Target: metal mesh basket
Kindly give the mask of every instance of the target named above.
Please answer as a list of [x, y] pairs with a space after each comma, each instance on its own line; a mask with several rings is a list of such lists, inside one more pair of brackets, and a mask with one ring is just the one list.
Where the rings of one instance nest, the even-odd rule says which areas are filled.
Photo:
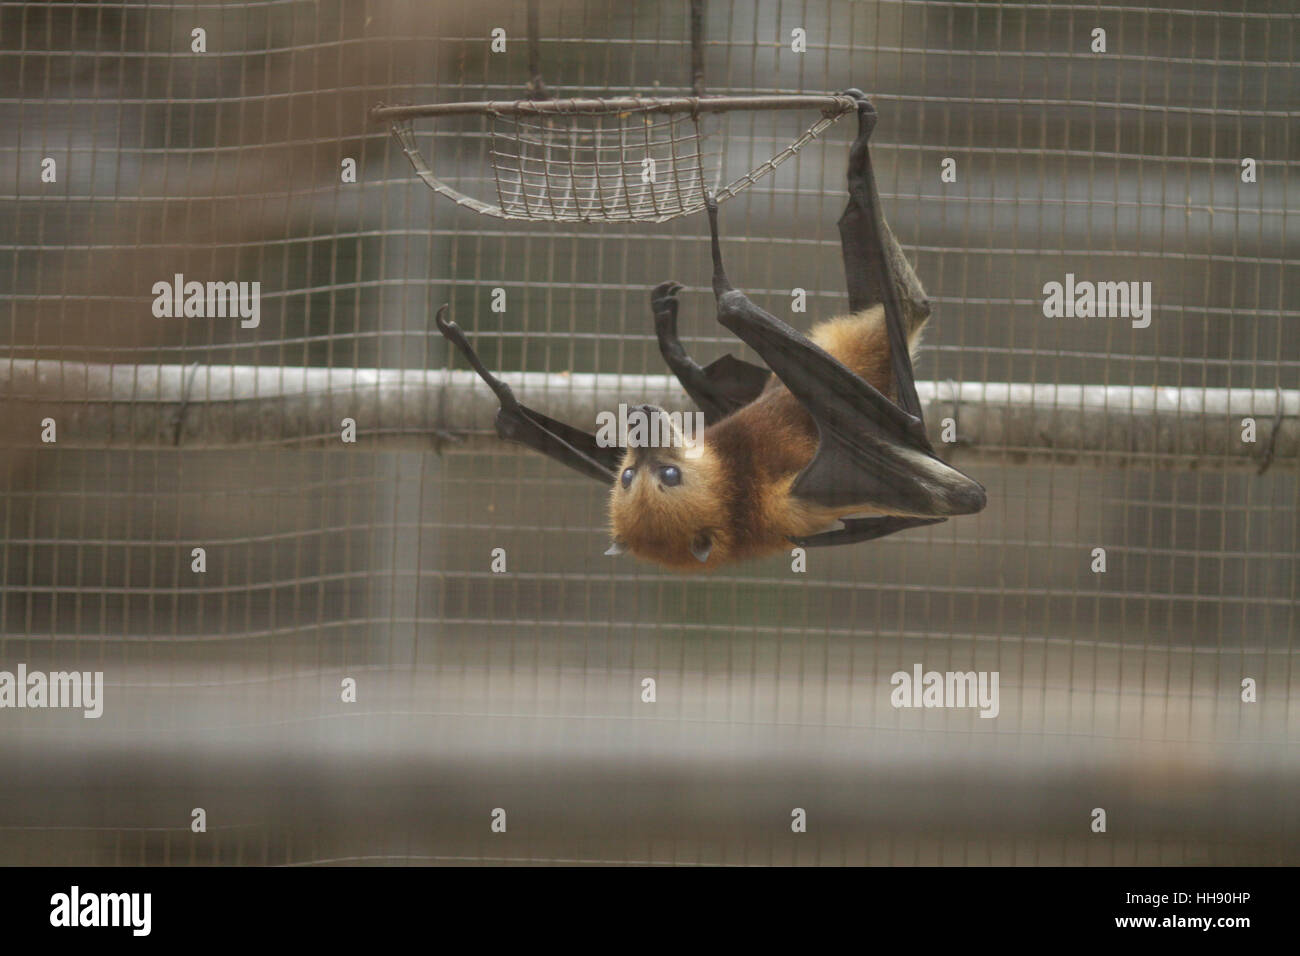
[[[787, 160], [857, 104], [851, 97], [837, 95], [793, 96], [566, 99], [376, 107], [371, 115], [392, 122], [392, 129], [417, 174], [431, 189], [480, 214], [515, 220], [571, 222], [662, 222], [703, 209], [706, 192], [712, 190], [720, 203], [743, 190]], [[489, 159], [495, 191], [495, 202], [469, 196], [439, 179], [418, 148], [412, 118], [480, 114], [490, 121]], [[744, 110], [787, 110], [819, 109], [819, 118], [782, 150], [721, 188], [721, 148], [710, 145], [712, 132], [703, 124], [707, 115]]]

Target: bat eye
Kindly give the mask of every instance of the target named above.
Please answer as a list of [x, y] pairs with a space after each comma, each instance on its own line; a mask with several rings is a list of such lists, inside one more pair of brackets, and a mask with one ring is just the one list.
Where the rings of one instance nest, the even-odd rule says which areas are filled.
[[622, 488], [626, 489], [629, 488], [633, 480], [635, 472], [634, 468], [629, 467], [622, 472], [621, 479]]
[[665, 466], [660, 473], [661, 481], [668, 486], [676, 486], [681, 483], [682, 477], [680, 469], [675, 466]]

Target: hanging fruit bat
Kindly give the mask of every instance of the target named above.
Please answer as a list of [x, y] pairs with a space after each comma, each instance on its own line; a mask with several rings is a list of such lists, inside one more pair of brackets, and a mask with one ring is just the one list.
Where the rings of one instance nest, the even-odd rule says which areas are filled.
[[[707, 427], [697, 442], [628, 443], [633, 447], [606, 447], [592, 435], [519, 404], [509, 387], [486, 369], [443, 305], [435, 319], [440, 332], [457, 347], [500, 400], [496, 429], [501, 438], [523, 444], [610, 486], [611, 555], [627, 553], [682, 571], [705, 570], [791, 548], [856, 543], [984, 509], [984, 487], [939, 459], [927, 439], [913, 377], [912, 356], [929, 308], [902, 310], [897, 270], [901, 255], [882, 217], [867, 145], [878, 114], [860, 91], [847, 91], [858, 103], [858, 134], [848, 156], [848, 204], [839, 222], [851, 314], [818, 323], [808, 337], [761, 309], [731, 285], [722, 263], [716, 201], [710, 195], [706, 204], [712, 239], [713, 283], [719, 322], [754, 349], [768, 366], [767, 370], [727, 355], [703, 368], [690, 359], [677, 337], [679, 283], [665, 282], [652, 291], [651, 303], [661, 354], [687, 393], [704, 414]], [[666, 411], [644, 404], [635, 409], [662, 426], [658, 432], [680, 439]]]

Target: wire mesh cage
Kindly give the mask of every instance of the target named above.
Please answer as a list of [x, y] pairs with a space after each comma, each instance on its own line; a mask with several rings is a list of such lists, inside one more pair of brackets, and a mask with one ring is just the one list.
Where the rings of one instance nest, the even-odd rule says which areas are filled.
[[[0, 863], [468, 863], [1293, 864], [1299, 861], [1300, 383], [1296, 17], [1289, 3], [1194, 9], [1194, 5], [864, 2], [709, 4], [697, 46], [686, 4], [568, 0], [540, 8], [534, 32], [516, 3], [265, 0], [254, 4], [0, 4], [0, 154], [5, 160], [0, 418], [0, 671], [101, 673], [103, 712], [0, 707]], [[881, 115], [872, 146], [881, 203], [934, 308], [916, 368], [933, 443], [990, 492], [981, 515], [814, 557], [798, 572], [784, 555], [693, 579], [607, 556], [607, 498], [586, 479], [494, 440], [495, 401], [431, 327], [442, 302], [524, 402], [577, 426], [624, 401], [689, 409], [656, 343], [649, 291], [668, 278], [682, 282], [680, 338], [701, 362], [744, 350], [715, 320], [705, 216], [693, 214], [706, 187], [741, 183], [721, 211], [725, 256], [738, 287], [798, 329], [847, 310], [839, 236], [851, 118], [817, 131], [825, 90], [865, 89]], [[584, 116], [592, 141], [576, 140], [571, 117], [532, 112], [397, 118], [405, 149], [457, 202], [424, 188], [372, 109], [376, 103], [514, 104], [538, 77], [541, 62], [559, 100], [691, 99], [698, 65], [713, 97], [809, 97], [805, 109], [733, 111], [697, 142], [692, 110]], [[1000, 674], [1000, 710], [895, 707], [893, 676], [922, 671]], [[1151, 282], [1150, 318], [1044, 314], [1048, 284]], [[644, 159], [659, 159], [655, 188], [641, 192]]]

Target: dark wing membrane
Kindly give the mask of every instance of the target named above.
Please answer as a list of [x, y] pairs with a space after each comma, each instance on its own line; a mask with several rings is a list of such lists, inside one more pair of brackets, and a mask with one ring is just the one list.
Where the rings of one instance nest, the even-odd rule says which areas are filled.
[[488, 372], [456, 323], [446, 321], [444, 317], [448, 307], [444, 305], [438, 312], [435, 321], [440, 332], [461, 351], [467, 360], [498, 398], [501, 406], [494, 421], [500, 438], [525, 445], [589, 477], [608, 483], [613, 483], [624, 453], [621, 448], [600, 446], [594, 435], [553, 419], [519, 403], [508, 385]]
[[874, 227], [864, 206], [852, 200], [846, 207], [837, 225], [841, 236], [842, 256], [844, 264], [850, 312], [856, 313], [879, 303], [885, 302], [886, 283], [878, 266], [880, 260], [873, 252], [871, 245]]
[[902, 515], [930, 517], [969, 513], [983, 508], [984, 489], [934, 456], [918, 421], [799, 332], [752, 304], [742, 293], [726, 292], [719, 301], [719, 320], [758, 353], [807, 410], [819, 429], [819, 448], [813, 460], [797, 478], [790, 492], [796, 496], [830, 508], [862, 506]]
[[501, 438], [525, 445], [589, 477], [612, 484], [625, 451], [618, 447], [603, 447], [597, 444], [595, 436], [544, 415], [516, 402], [511, 407], [503, 402], [495, 420], [496, 431]]
[[770, 370], [726, 354], [704, 367], [703, 374], [711, 389], [715, 404], [726, 407], [728, 413], [754, 401], [764, 389], [771, 378]]

